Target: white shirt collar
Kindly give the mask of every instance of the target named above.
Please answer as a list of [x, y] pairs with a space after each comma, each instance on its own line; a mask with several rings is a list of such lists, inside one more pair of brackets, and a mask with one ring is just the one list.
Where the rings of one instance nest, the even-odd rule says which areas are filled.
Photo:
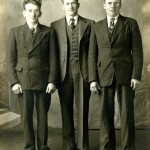
[[116, 24], [119, 16], [119, 13], [117, 16], [113, 17], [107, 16], [107, 22], [109, 27], [110, 21], [111, 20], [109, 19], [114, 18], [114, 24]]
[[30, 24], [27, 22], [28, 25], [30, 29], [34, 28], [36, 32], [38, 23], [35, 25], [34, 26]]
[[67, 24], [70, 25], [70, 19], [73, 18], [74, 18], [75, 22], [75, 26], [77, 24], [78, 20], [78, 15], [77, 15], [73, 17], [71, 16], [66, 16]]

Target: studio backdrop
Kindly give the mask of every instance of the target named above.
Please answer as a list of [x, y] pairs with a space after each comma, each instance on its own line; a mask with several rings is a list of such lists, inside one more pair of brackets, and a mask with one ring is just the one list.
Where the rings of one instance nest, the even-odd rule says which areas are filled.
[[[147, 71], [147, 66], [150, 62], [150, 49], [149, 51], [150, 43], [150, 31], [149, 29], [150, 21], [148, 18], [150, 2], [147, 0], [122, 0], [122, 5], [121, 14], [130, 17], [135, 18], [138, 22], [142, 34], [144, 51], [144, 67], [143, 71], [142, 82], [140, 86], [136, 91], [135, 104], [135, 119], [137, 128], [145, 128], [150, 127], [150, 81], [150, 72]], [[0, 103], [5, 105], [13, 112], [21, 114], [22, 106], [22, 101], [21, 97], [14, 95], [9, 87], [7, 75], [6, 55], [8, 34], [10, 29], [11, 28], [25, 23], [25, 19], [22, 14], [23, 8], [23, 0], [0, 0], [0, 23], [1, 21], [0, 28]], [[42, 0], [42, 15], [40, 19], [40, 23], [50, 26], [51, 22], [59, 19], [65, 15], [62, 9], [62, 4], [61, 0]], [[103, 0], [79, 0], [80, 4], [79, 13], [82, 16], [96, 21], [96, 22], [104, 18], [106, 14], [103, 8]], [[51, 106], [48, 114], [49, 120], [49, 128], [62, 128], [61, 119], [61, 115], [59, 99], [57, 91], [52, 96]], [[98, 95], [92, 95], [90, 100], [89, 123], [89, 129], [99, 129], [100, 119], [99, 121], [100, 113], [100, 108], [98, 99]], [[119, 110], [117, 100], [115, 104], [116, 106], [115, 124], [116, 128], [120, 128]], [[76, 124], [76, 109], [74, 109], [75, 113], [74, 120], [75, 118], [75, 126]]]

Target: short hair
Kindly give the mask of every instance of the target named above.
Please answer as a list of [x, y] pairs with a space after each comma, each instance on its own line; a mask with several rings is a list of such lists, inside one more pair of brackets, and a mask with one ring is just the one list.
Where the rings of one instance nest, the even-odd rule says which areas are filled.
[[[105, 2], [107, 0], [104, 0], [104, 4]], [[121, 2], [121, 0], [120, 0], [120, 4]]]
[[25, 9], [25, 5], [29, 3], [39, 6], [40, 10], [41, 8], [42, 3], [41, 0], [24, 0], [23, 5], [24, 10]]
[[[64, 2], [64, 0], [60, 0], [62, 1], [63, 4]], [[77, 4], [79, 0], [76, 0]]]

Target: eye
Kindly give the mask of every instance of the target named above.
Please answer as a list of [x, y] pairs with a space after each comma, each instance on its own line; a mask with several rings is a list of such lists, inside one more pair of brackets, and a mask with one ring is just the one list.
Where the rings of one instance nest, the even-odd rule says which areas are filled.
[[118, 6], [121, 4], [119, 2], [115, 2], [115, 5]]
[[37, 9], [33, 11], [36, 13], [39, 13], [39, 10]]
[[32, 9], [30, 9], [26, 10], [30, 13], [32, 12]]
[[111, 3], [113, 2], [108, 2], [109, 5], [113, 4]]
[[76, 5], [76, 2], [72, 2], [72, 5]]
[[69, 5], [71, 3], [66, 3], [66, 5]]

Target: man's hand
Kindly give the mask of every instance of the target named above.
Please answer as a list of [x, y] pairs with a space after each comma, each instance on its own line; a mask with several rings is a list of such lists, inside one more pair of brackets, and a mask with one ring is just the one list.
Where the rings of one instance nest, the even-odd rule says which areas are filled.
[[99, 84], [95, 81], [94, 81], [90, 83], [90, 89], [92, 93], [97, 94], [98, 94], [101, 89], [100, 88]]
[[22, 93], [22, 89], [20, 84], [18, 83], [14, 85], [13, 84], [12, 91], [16, 94]]
[[47, 86], [46, 93], [50, 93], [51, 94], [55, 92], [56, 88], [56, 87], [53, 83], [49, 83]]
[[131, 79], [131, 86], [134, 91], [138, 86], [140, 82], [140, 81], [135, 79]]
[[150, 63], [147, 67], [147, 69], [150, 73]]

